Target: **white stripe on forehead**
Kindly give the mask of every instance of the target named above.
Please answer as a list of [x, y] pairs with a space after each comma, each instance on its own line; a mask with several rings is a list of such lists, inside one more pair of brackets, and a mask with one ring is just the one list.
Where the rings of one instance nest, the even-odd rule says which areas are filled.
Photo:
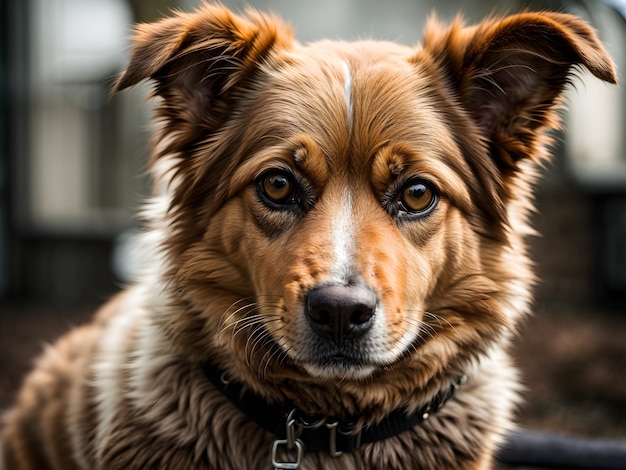
[[332, 281], [341, 284], [348, 284], [354, 275], [353, 253], [354, 251], [354, 223], [352, 197], [349, 191], [342, 196], [341, 204], [334, 216], [331, 228], [331, 237], [333, 261], [331, 269]]
[[348, 63], [342, 60], [341, 62], [344, 72], [344, 96], [346, 107], [348, 126], [350, 130], [352, 130], [353, 124], [353, 118], [352, 95], [352, 77], [349, 65]]

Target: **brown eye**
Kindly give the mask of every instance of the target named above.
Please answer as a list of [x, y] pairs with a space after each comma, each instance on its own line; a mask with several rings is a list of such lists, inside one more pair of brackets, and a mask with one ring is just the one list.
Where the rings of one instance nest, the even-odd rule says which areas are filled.
[[294, 200], [295, 192], [295, 183], [292, 175], [285, 172], [277, 171], [273, 171], [265, 175], [260, 179], [259, 184], [262, 195], [271, 203], [276, 204], [287, 204], [295, 202]]
[[400, 200], [405, 211], [413, 214], [424, 215], [435, 207], [437, 200], [437, 195], [431, 183], [421, 180], [414, 180], [406, 184], [402, 190], [400, 196]]

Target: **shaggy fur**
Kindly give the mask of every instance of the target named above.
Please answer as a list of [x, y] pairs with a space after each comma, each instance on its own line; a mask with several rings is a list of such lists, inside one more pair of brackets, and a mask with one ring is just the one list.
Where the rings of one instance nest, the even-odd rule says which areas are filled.
[[[460, 19], [448, 27], [431, 20], [419, 48], [383, 42], [322, 42], [301, 46], [279, 20], [251, 11], [241, 18], [220, 6], [204, 5], [199, 10], [137, 27], [130, 63], [115, 85], [116, 92], [149, 78], [153, 81], [158, 127], [151, 164], [156, 193], [145, 209], [148, 265], [137, 282], [106, 305], [91, 323], [64, 336], [40, 358], [2, 424], [4, 469], [268, 469], [273, 439], [215, 389], [199, 368], [207, 360], [271, 403], [294, 402], [302, 412], [333, 417], [358, 416], [360, 426], [377, 422], [396, 409], [417, 410], [461, 373], [469, 379], [437, 413], [409, 431], [334, 458], [324, 452], [305, 452], [302, 469], [488, 469], [503, 435], [510, 429], [519, 386], [506, 349], [518, 321], [528, 313], [533, 278], [524, 243], [536, 166], [546, 158], [547, 131], [556, 127], [558, 102], [574, 67], [581, 66], [608, 83], [616, 80], [612, 62], [590, 28], [574, 16], [556, 13], [524, 13], [465, 27]], [[313, 299], [320, 290], [331, 297], [324, 310]], [[338, 316], [347, 302], [350, 316]]]

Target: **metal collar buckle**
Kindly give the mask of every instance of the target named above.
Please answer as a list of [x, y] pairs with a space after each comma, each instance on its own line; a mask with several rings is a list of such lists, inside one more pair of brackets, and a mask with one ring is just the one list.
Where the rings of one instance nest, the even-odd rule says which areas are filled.
[[338, 457], [344, 453], [338, 450], [338, 433], [347, 436], [354, 438], [354, 445], [349, 451], [354, 451], [359, 449], [361, 445], [362, 428], [355, 428], [349, 431], [343, 431], [339, 425], [339, 421], [335, 420], [330, 422], [326, 421], [324, 424], [329, 431], [329, 454], [333, 457]]
[[[304, 444], [299, 438], [302, 432], [302, 426], [298, 425], [295, 417], [297, 409], [293, 409], [286, 418], [286, 439], [274, 439], [271, 452], [272, 464], [275, 470], [296, 470], [300, 468], [304, 449]], [[292, 460], [283, 460], [294, 453], [295, 449], [295, 455]], [[288, 456], [279, 460], [279, 453], [283, 454]], [[284, 448], [283, 452], [279, 451]]]
[[338, 434], [350, 436], [354, 439], [354, 446], [349, 450], [356, 450], [360, 448], [361, 442], [362, 428], [343, 431], [338, 420], [332, 420], [322, 417], [316, 421], [310, 422], [303, 417], [298, 415], [298, 411], [294, 408], [288, 415], [286, 421], [286, 439], [274, 439], [271, 452], [272, 464], [275, 470], [296, 470], [300, 468], [305, 445], [300, 438], [304, 429], [315, 430], [325, 427], [328, 431], [328, 449], [329, 455], [336, 458], [343, 454], [343, 450], [339, 450], [338, 439]]

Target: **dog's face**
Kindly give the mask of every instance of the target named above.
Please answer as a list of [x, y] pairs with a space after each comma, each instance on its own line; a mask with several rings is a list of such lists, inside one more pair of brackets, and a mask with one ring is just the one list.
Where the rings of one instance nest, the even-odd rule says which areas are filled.
[[363, 50], [353, 54], [321, 46], [293, 55], [285, 66], [260, 77], [258, 88], [251, 96], [251, 116], [260, 128], [243, 130], [260, 134], [263, 140], [249, 139], [255, 148], [244, 151], [247, 159], [234, 173], [235, 195], [217, 214], [217, 218], [235, 216], [240, 224], [227, 234], [239, 240], [238, 255], [248, 257], [244, 264], [255, 301], [252, 311], [263, 318], [264, 330], [288, 357], [312, 375], [324, 377], [355, 377], [369, 375], [377, 368], [391, 364], [413, 347], [421, 332], [428, 301], [449, 262], [459, 263], [447, 257], [465, 243], [473, 244], [476, 240], [464, 240], [464, 219], [458, 211], [470, 199], [458, 175], [445, 161], [462, 162], [461, 154], [442, 115], [435, 110], [441, 105], [431, 95], [418, 96], [424, 80], [406, 60], [407, 51], [363, 45]]
[[529, 204], [532, 161], [543, 158], [544, 130], [556, 125], [553, 109], [567, 81], [570, 68], [580, 63], [605, 80], [614, 81], [612, 64], [585, 24], [561, 14], [525, 14], [467, 29], [458, 23], [446, 29], [432, 22], [419, 49], [378, 42], [297, 44], [278, 21], [251, 12], [249, 19], [237, 18], [222, 8], [205, 6], [201, 11], [139, 28], [131, 64], [116, 86], [119, 90], [150, 76], [161, 100], [157, 113], [162, 122], [154, 166], [169, 168], [160, 177], [169, 181], [166, 209], [155, 224], [162, 234], [167, 263], [164, 273], [172, 307], [164, 319], [164, 327], [179, 346], [195, 357], [233, 358], [259, 380], [361, 380], [411, 368], [421, 382], [450, 368], [455, 368], [491, 346], [526, 310], [532, 278], [522, 243]]

